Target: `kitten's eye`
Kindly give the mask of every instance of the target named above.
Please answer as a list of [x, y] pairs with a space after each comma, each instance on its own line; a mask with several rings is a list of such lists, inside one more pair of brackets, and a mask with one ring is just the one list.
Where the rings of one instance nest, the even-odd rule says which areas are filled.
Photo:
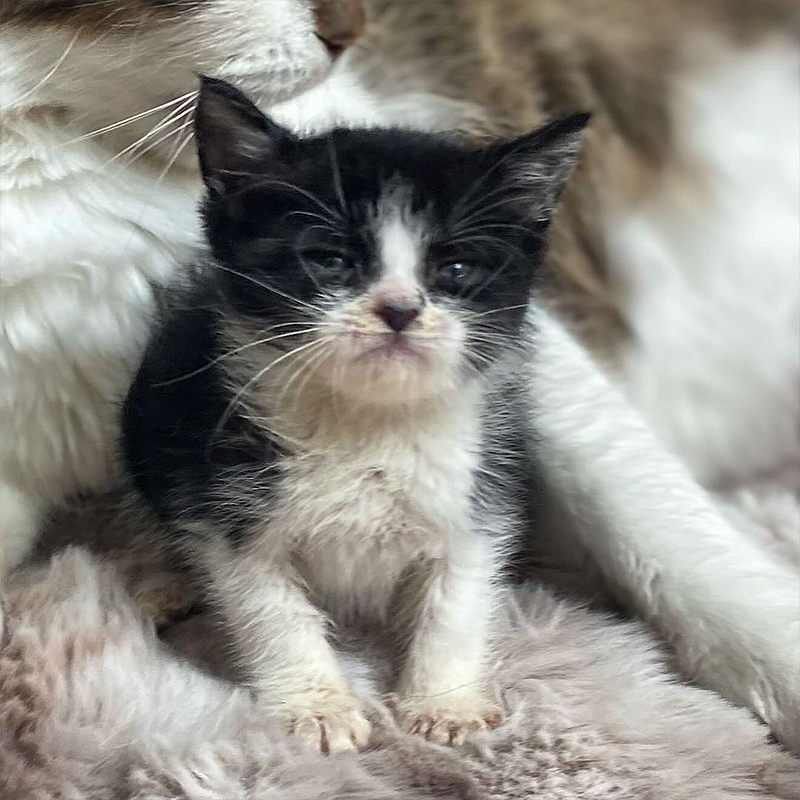
[[448, 265], [444, 268], [447, 276], [450, 280], [461, 282], [467, 279], [472, 271], [472, 266], [462, 262], [457, 262]]
[[340, 273], [346, 270], [348, 266], [347, 262], [343, 257], [336, 255], [328, 255], [314, 259], [317, 266], [330, 273]]
[[320, 277], [329, 280], [340, 280], [346, 277], [352, 269], [352, 264], [350, 260], [343, 256], [338, 254], [326, 252], [307, 252], [304, 256], [305, 261], [311, 264]]
[[479, 285], [484, 280], [487, 270], [477, 265], [465, 262], [453, 262], [440, 268], [437, 275], [437, 284], [442, 288], [451, 292], [459, 292]]

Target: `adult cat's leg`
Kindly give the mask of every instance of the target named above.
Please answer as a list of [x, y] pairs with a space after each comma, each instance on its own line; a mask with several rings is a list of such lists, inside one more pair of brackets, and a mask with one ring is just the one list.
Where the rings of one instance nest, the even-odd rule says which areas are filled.
[[569, 511], [583, 545], [621, 599], [657, 628], [673, 646], [681, 669], [688, 676], [758, 713], [787, 747], [800, 749], [800, 582], [792, 569], [784, 569], [737, 532], [721, 516], [678, 459], [666, 452], [638, 415], [558, 321], [545, 311], [536, 312], [538, 345], [530, 377], [532, 435], [538, 443], [538, 453], [548, 488]]
[[210, 598], [221, 612], [235, 641], [242, 666], [258, 696], [259, 703], [267, 710], [285, 718], [292, 731], [310, 745], [326, 753], [356, 749], [367, 744], [371, 726], [362, 713], [359, 702], [348, 688], [334, 652], [326, 638], [326, 619], [307, 597], [298, 578], [288, 564], [278, 564], [251, 554], [245, 555], [220, 547], [203, 559], [206, 571], [210, 578]]
[[483, 692], [488, 630], [493, 603], [493, 561], [488, 542], [471, 535], [452, 555], [451, 560], [435, 562], [430, 570], [416, 571], [404, 588], [398, 612], [409, 639], [399, 680], [394, 708], [401, 726], [407, 731], [420, 734], [440, 743], [460, 744], [469, 730], [496, 726], [500, 720], [500, 710], [486, 699]]
[[0, 485], [0, 574], [4, 575], [23, 561], [31, 551], [43, 521], [44, 513], [44, 505], [40, 499], [21, 491], [4, 480]]

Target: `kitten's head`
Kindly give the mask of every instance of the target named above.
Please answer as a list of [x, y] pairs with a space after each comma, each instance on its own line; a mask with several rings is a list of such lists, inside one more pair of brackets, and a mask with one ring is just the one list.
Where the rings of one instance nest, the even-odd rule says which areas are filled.
[[203, 78], [196, 118], [196, 133], [202, 173], [208, 189], [203, 215], [216, 266], [215, 278], [234, 316], [270, 347], [294, 353], [305, 374], [362, 403], [403, 404], [458, 390], [487, 368], [504, 348], [515, 343], [544, 252], [546, 232], [559, 194], [577, 156], [580, 135], [589, 115], [575, 114], [518, 139], [481, 148], [436, 135], [398, 130], [337, 130], [316, 138], [299, 139], [264, 116], [236, 89], [219, 81]]
[[36, 107], [63, 108], [77, 127], [91, 130], [155, 109], [152, 113], [113, 131], [133, 141], [175, 112], [175, 121], [189, 121], [198, 72], [234, 81], [250, 93], [259, 104], [270, 105], [294, 96], [325, 78], [336, 56], [357, 37], [365, 22], [360, 0], [0, 0], [0, 21], [2, 25], [2, 110]]

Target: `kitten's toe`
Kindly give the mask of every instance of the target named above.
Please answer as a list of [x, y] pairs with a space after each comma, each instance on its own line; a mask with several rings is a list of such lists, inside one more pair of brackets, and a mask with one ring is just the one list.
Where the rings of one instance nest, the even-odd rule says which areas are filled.
[[440, 744], [457, 746], [463, 743], [468, 733], [478, 730], [498, 727], [501, 721], [501, 712], [498, 707], [478, 696], [446, 700], [440, 697], [428, 700], [408, 699], [395, 700], [391, 703], [400, 727], [406, 732], [423, 736], [429, 740]]
[[304, 743], [326, 755], [335, 753], [360, 750], [368, 744], [371, 729], [371, 725], [362, 712], [356, 699], [347, 693], [328, 690], [324, 691], [313, 690], [304, 698], [296, 698], [293, 704], [295, 711], [291, 715], [291, 729]]

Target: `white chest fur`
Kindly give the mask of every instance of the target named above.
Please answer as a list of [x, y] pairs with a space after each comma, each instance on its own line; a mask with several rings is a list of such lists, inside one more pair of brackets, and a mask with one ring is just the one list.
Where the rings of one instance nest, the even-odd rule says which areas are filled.
[[388, 421], [368, 418], [348, 424], [335, 415], [319, 424], [305, 451], [286, 460], [282, 495], [265, 541], [289, 541], [297, 568], [321, 604], [338, 613], [356, 612], [381, 615], [400, 576], [413, 563], [445, 558], [458, 549], [460, 540], [470, 535], [470, 493], [478, 457], [479, 435], [476, 404], [472, 398], [449, 408], [441, 408]]

